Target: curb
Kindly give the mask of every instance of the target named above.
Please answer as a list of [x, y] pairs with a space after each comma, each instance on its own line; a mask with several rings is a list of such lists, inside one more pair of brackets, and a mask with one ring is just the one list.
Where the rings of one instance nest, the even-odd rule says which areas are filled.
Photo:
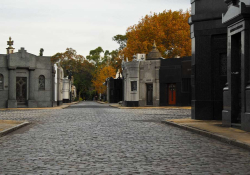
[[160, 122], [166, 124], [170, 125], [193, 132], [193, 133], [200, 134], [200, 135], [208, 137], [222, 142], [225, 143], [239, 147], [247, 150], [250, 151], [250, 145], [243, 142], [238, 141], [234, 139], [229, 138], [221, 135], [216, 134], [203, 130], [188, 126], [184, 125], [177, 124], [173, 122], [169, 121], [162, 121]]
[[116, 108], [121, 109], [119, 106], [110, 105], [108, 106]]
[[62, 109], [63, 109], [67, 108], [72, 105], [77, 104], [81, 101], [75, 101], [77, 102], [73, 102], [69, 104], [63, 106], [62, 104], [61, 110]]
[[105, 102], [99, 101], [95, 101], [98, 103], [103, 104], [107, 104]]
[[14, 131], [27, 125], [30, 124], [30, 123], [26, 121], [27, 122], [24, 122], [18, 125], [8, 129], [4, 130], [0, 132], [0, 137], [2, 137]]
[[[110, 106], [121, 109], [158, 109], [171, 110], [175, 110], [184, 109], [182, 108], [178, 108], [172, 107], [174, 108], [159, 107], [161, 106], [155, 107], [130, 107], [122, 106], [108, 105]], [[187, 110], [189, 110], [188, 108]]]

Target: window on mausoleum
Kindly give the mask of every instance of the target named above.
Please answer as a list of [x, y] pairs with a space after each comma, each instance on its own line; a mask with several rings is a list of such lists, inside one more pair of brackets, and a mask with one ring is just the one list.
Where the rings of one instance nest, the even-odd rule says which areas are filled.
[[39, 77], [39, 90], [45, 90], [45, 76], [41, 75]]
[[137, 91], [137, 81], [131, 81], [131, 91]]
[[4, 78], [2, 74], [0, 74], [0, 90], [3, 90], [4, 88]]

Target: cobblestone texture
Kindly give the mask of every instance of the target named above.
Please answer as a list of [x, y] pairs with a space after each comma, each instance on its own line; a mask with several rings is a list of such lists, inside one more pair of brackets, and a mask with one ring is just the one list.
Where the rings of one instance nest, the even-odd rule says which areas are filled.
[[37, 110], [15, 111], [0, 111], [0, 119], [23, 120], [27, 120], [36, 124], [29, 130], [23, 133], [10, 135], [0, 138], [0, 174], [151, 174], [241, 174], [250, 174], [250, 152], [227, 144], [192, 133], [172, 126], [161, 124], [160, 121], [169, 118], [185, 118], [190, 115], [190, 110], [143, 109], [122, 109], [112, 108], [105, 105], [92, 102], [83, 102], [68, 108], [61, 110]]

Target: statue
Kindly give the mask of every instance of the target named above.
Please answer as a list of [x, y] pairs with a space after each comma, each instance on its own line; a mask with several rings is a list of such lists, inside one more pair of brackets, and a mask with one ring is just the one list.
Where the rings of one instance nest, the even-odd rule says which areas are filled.
[[42, 47], [40, 50], [40, 54], [38, 55], [43, 56], [44, 49]]

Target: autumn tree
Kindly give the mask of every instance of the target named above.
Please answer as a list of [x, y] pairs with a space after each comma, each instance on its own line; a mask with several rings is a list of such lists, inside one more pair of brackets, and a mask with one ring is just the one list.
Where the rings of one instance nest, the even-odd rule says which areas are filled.
[[120, 69], [121, 61], [119, 54], [119, 50], [114, 50], [110, 52], [109, 50], [103, 50], [102, 47], [98, 47], [95, 49], [90, 51], [88, 56], [86, 56], [86, 59], [93, 63], [95, 67], [95, 71], [94, 72], [92, 81], [94, 88], [98, 93], [102, 93], [102, 94], [106, 92], [106, 86], [103, 85], [104, 81], [105, 83], [106, 78], [112, 77], [115, 78], [116, 72]]
[[99, 68], [96, 72], [93, 78], [92, 82], [95, 89], [98, 93], [102, 93], [102, 94], [106, 92], [106, 87], [103, 83], [105, 82], [108, 77], [112, 77], [114, 78], [116, 74], [116, 70], [111, 66], [104, 66], [106, 67]]
[[128, 28], [126, 33], [127, 41], [126, 46], [121, 52], [124, 56], [129, 58], [130, 61], [133, 55], [137, 53], [144, 53], [148, 54], [151, 51], [154, 40], [155, 40], [158, 49], [161, 53], [164, 58], [169, 58], [178, 56], [182, 57], [191, 55], [190, 27], [187, 21], [190, 16], [189, 11], [184, 12], [181, 10], [177, 11], [173, 11], [169, 10], [170, 11], [164, 11], [161, 13], [156, 13], [147, 15], [140, 20], [139, 23]]

